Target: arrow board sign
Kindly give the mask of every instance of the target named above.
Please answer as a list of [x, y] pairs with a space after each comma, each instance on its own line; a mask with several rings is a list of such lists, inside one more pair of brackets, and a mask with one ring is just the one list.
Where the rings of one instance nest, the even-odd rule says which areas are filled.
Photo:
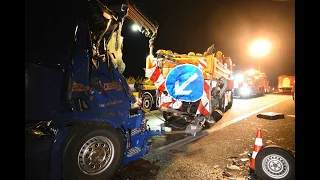
[[188, 102], [194, 102], [198, 100], [202, 97], [203, 93], [204, 85], [204, 78], [201, 70], [197, 66], [190, 64], [185, 64], [174, 67], [169, 73], [168, 73], [165, 84], [168, 94], [174, 98], [174, 99]]

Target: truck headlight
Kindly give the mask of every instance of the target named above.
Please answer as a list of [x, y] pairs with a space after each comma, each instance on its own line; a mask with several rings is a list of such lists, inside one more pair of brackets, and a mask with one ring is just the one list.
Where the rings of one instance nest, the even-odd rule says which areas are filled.
[[242, 89], [241, 87], [240, 94], [243, 95], [249, 95], [250, 91], [251, 90], [247, 87], [243, 87]]

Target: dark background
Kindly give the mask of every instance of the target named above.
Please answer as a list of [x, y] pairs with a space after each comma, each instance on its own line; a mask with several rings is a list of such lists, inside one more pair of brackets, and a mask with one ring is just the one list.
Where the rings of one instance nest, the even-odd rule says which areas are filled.
[[[168, 49], [181, 54], [186, 54], [191, 51], [197, 53], [202, 53], [210, 46], [214, 43], [216, 50], [222, 51], [226, 57], [230, 57], [236, 66], [234, 70], [235, 72], [252, 68], [258, 69], [259, 65], [258, 57], [251, 57], [249, 47], [252, 42], [259, 39], [265, 39], [271, 42], [271, 51], [264, 57], [260, 57], [260, 64], [261, 72], [265, 72], [269, 80], [269, 85], [276, 86], [278, 82], [277, 77], [280, 75], [295, 75], [295, 0], [186, 0], [182, 1], [166, 0], [133, 0], [139, 9], [154, 20], [159, 24], [158, 35], [154, 42], [154, 53], [159, 49]], [[126, 64], [125, 77], [134, 76], [132, 77], [144, 76], [145, 59], [149, 52], [148, 45], [149, 39], [142, 34], [131, 30], [132, 20], [127, 20], [123, 28], [124, 43], [123, 48], [123, 59]]]

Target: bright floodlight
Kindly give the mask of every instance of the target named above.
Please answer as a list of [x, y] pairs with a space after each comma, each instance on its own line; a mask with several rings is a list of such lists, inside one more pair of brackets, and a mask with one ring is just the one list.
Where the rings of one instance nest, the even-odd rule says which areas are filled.
[[250, 69], [249, 71], [248, 69], [248, 74], [251, 75], [253, 75], [255, 71], [254, 69]]
[[251, 45], [250, 50], [251, 54], [255, 56], [263, 56], [267, 54], [270, 50], [270, 46], [271, 46], [269, 42], [267, 41], [257, 41], [255, 42]]
[[138, 24], [133, 24], [132, 26], [132, 30], [135, 31], [140, 31], [140, 26], [136, 25]]
[[243, 74], [237, 74], [235, 77], [235, 81], [237, 81], [241, 82], [245, 79], [244, 78]]

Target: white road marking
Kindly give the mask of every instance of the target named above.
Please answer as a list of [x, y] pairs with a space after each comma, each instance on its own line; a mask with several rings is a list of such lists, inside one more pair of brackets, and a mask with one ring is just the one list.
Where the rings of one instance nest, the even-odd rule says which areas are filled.
[[208, 133], [211, 133], [221, 129], [232, 124], [244, 119], [257, 113], [275, 105], [288, 99], [292, 99], [290, 98], [292, 97], [288, 98], [290, 97], [287, 98], [282, 100], [261, 108], [244, 115], [231, 120], [220, 125], [215, 127], [210, 128], [212, 129], [206, 130]]

